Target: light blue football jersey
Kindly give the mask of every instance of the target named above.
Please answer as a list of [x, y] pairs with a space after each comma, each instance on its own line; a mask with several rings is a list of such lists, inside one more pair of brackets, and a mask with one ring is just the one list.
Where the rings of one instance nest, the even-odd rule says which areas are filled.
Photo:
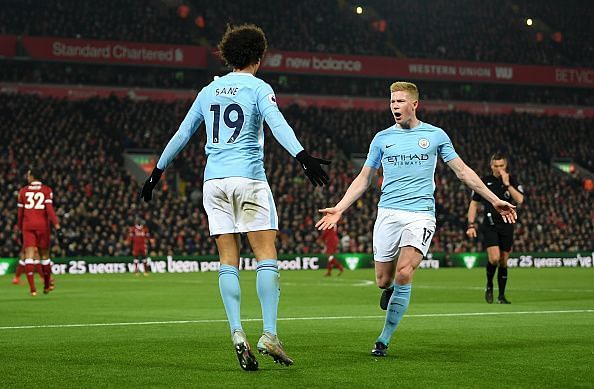
[[180, 151], [184, 148], [188, 141], [203, 121], [205, 122], [207, 140], [205, 146], [207, 161], [204, 174], [204, 180], [231, 177], [242, 177], [266, 181], [263, 150], [264, 142], [263, 121], [266, 120], [274, 136], [285, 149], [294, 157], [303, 149], [294, 132], [278, 109], [274, 92], [269, 84], [248, 73], [232, 72], [213, 81], [201, 90], [175, 135], [171, 139], [165, 148], [157, 164], [158, 168], [164, 170]]
[[449, 137], [442, 129], [426, 123], [421, 122], [418, 126], [411, 129], [402, 129], [395, 125], [377, 133], [371, 143], [365, 165], [377, 169], [383, 167], [383, 180], [380, 200], [377, 207], [435, 214], [435, 203], [434, 194], [435, 188], [434, 177], [438, 154], [445, 163], [458, 157]]

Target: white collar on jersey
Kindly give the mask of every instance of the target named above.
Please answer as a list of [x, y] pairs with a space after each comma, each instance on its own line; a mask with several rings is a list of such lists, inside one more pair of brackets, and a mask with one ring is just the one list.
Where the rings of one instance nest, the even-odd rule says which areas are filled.
[[28, 185], [35, 186], [41, 185], [41, 182], [39, 181], [33, 181]]
[[235, 75], [253, 76], [251, 77], [255, 76], [254, 75], [250, 73], [242, 72], [231, 72], [229, 73], [228, 74], [228, 75], [232, 74]]

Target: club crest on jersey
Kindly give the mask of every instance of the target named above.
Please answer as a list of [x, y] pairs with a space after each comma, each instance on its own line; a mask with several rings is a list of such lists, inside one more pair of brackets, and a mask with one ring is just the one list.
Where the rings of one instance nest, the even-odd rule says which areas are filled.
[[429, 147], [430, 144], [428, 139], [424, 138], [420, 138], [422, 139], [419, 139], [418, 144], [421, 148], [425, 149]]
[[268, 98], [271, 103], [276, 105], [277, 104], [276, 99], [274, 94], [270, 94], [269, 93]]

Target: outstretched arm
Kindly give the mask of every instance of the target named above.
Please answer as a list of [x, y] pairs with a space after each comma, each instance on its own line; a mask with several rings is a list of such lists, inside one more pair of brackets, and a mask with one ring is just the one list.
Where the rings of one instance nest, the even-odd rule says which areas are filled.
[[482, 197], [491, 203], [496, 210], [503, 218], [505, 222], [512, 223], [516, 222], [517, 216], [514, 205], [500, 199], [490, 190], [487, 187], [480, 178], [471, 168], [467, 166], [461, 158], [457, 157], [447, 162], [448, 166], [452, 169], [458, 178]]
[[159, 170], [164, 171], [171, 162], [186, 145], [191, 137], [196, 131], [204, 119], [200, 107], [199, 98], [196, 99], [180, 125], [177, 131], [170, 140], [163, 151], [156, 165]]
[[358, 176], [353, 181], [340, 201], [334, 207], [318, 210], [325, 215], [314, 225], [320, 230], [326, 230], [335, 226], [341, 218], [343, 212], [345, 212], [356, 200], [360, 198], [370, 185], [373, 178], [376, 174], [377, 170], [368, 166], [364, 166]]
[[199, 99], [199, 94], [177, 130], [166, 146], [150, 176], [147, 179], [141, 191], [141, 197], [145, 202], [149, 202], [152, 198], [152, 191], [155, 187], [160, 179], [163, 172], [171, 162], [186, 145], [191, 137], [195, 132], [204, 119], [203, 115], [200, 108]]
[[299, 161], [306, 175], [315, 186], [322, 186], [329, 183], [329, 177], [321, 165], [329, 165], [330, 161], [310, 156], [297, 139], [293, 130], [288, 124], [276, 105], [277, 104], [269, 104], [265, 110], [264, 117], [269, 126], [274, 137], [289, 153]]

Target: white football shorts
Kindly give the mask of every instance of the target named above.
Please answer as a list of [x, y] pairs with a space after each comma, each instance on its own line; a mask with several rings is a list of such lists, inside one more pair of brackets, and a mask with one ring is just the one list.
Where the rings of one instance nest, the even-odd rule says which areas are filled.
[[423, 256], [426, 256], [436, 227], [436, 221], [434, 216], [430, 214], [410, 211], [383, 208], [379, 208], [374, 228], [373, 237], [374, 260], [380, 262], [390, 262], [396, 259], [400, 248], [406, 246], [411, 246], [416, 248], [422, 252]]
[[241, 177], [229, 177], [227, 178], [206, 180], [203, 187], [203, 204], [208, 216], [210, 234], [211, 236], [229, 233], [239, 233], [264, 230], [278, 230], [278, 217], [271, 190], [267, 182]]

